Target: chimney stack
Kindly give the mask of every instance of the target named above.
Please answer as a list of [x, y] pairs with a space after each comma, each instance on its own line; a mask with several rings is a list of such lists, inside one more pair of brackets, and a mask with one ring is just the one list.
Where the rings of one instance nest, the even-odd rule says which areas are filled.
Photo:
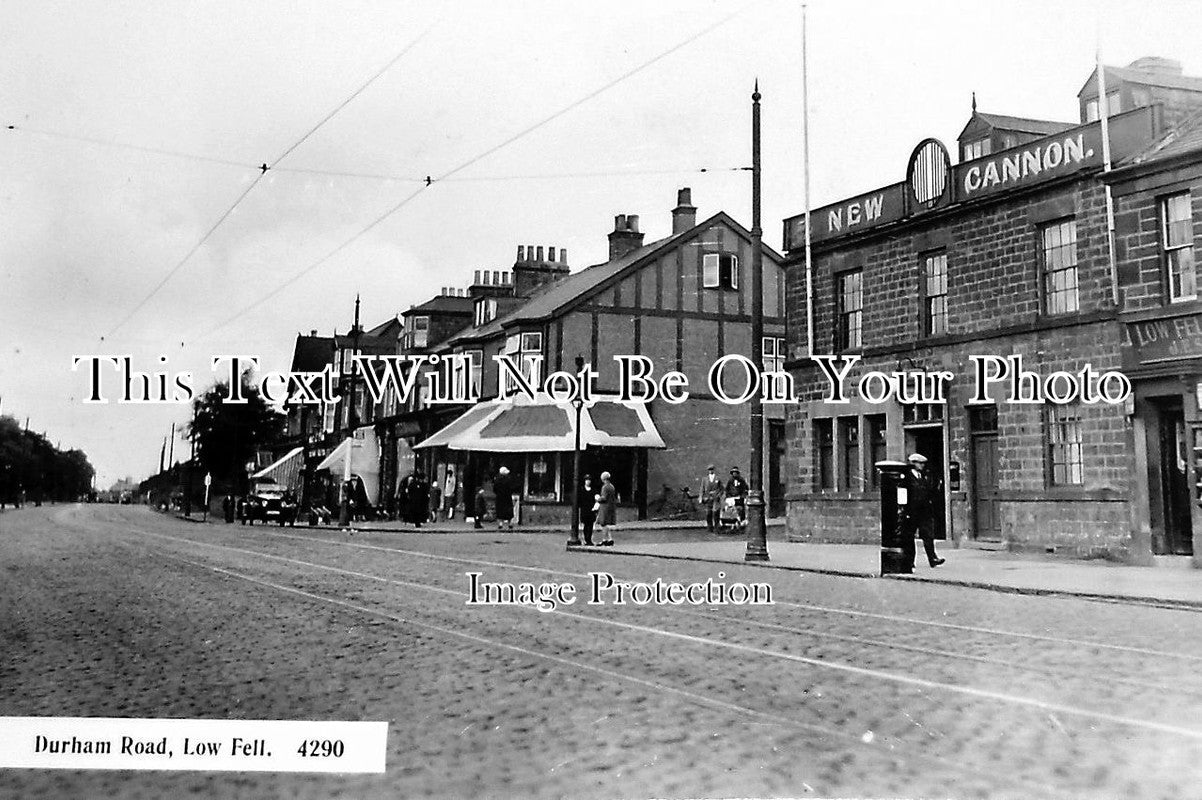
[[691, 190], [688, 186], [679, 190], [677, 206], [672, 210], [672, 235], [678, 234], [693, 228], [696, 224], [696, 209], [691, 203]]
[[620, 258], [642, 246], [644, 234], [639, 231], [638, 227], [639, 219], [638, 215], [626, 215], [620, 214], [615, 216], [615, 222], [614, 231], [608, 235], [609, 245], [609, 260], [612, 261]]

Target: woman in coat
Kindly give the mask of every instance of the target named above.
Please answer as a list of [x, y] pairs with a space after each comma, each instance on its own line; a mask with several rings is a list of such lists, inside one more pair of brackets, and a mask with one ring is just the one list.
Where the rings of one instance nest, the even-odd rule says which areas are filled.
[[407, 487], [408, 499], [408, 521], [412, 522], [416, 527], [420, 528], [422, 522], [427, 518], [429, 499], [428, 485], [421, 473], [416, 473], [409, 482]]

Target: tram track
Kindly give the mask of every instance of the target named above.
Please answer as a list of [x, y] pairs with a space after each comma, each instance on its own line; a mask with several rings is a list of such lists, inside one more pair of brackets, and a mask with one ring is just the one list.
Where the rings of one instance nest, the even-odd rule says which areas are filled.
[[[1110, 724], [1202, 741], [1202, 730], [1025, 696], [932, 680], [828, 659], [816, 658], [775, 649], [691, 634], [574, 611], [556, 610], [541, 612], [527, 606], [512, 606], [507, 608], [521, 609], [662, 638], [704, 647], [715, 648], [745, 656], [764, 657], [874, 681], [884, 681], [914, 689], [960, 695], [977, 700], [1024, 707], [1040, 712]], [[420, 590], [466, 599], [467, 593], [432, 584], [394, 578], [248, 549], [149, 532], [141, 532], [156, 539], [221, 550], [310, 570], [342, 575], [350, 578]], [[725, 621], [744, 623], [718, 614], [696, 614], [708, 619], [721, 618]], [[956, 658], [959, 654], [933, 652], [929, 654]], [[781, 626], [774, 626], [792, 634], [797, 631]], [[993, 665], [1001, 665], [1000, 660], [992, 660]]]

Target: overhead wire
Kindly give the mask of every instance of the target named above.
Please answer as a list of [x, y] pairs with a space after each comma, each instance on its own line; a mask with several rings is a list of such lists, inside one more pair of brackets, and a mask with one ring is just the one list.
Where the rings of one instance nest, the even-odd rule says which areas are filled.
[[325, 263], [403, 208], [434, 183], [442, 182], [521, 139], [662, 60], [724, 24], [743, 12], [749, 6], [745, 4], [674, 45], [632, 68], [585, 95], [459, 164], [436, 178], [427, 176], [422, 185], [335, 248], [295, 273], [271, 291], [245, 306], [215, 325], [194, 336], [191, 340], [204, 339], [225, 327], [279, 294]]
[[82, 142], [106, 147], [129, 150], [201, 162], [218, 164], [246, 169], [259, 169], [259, 166], [246, 162], [163, 148], [142, 145], [120, 141], [20, 125], [12, 124], [6, 126], [7, 130], [51, 138]]
[[426, 37], [437, 24], [437, 20], [428, 26], [380, 69], [372, 75], [343, 101], [338, 104], [316, 124], [290, 145], [272, 162], [265, 162], [258, 167], [259, 174], [188, 252], [108, 333], [100, 337], [102, 342], [122, 327], [155, 296], [203, 245], [260, 182], [273, 165], [282, 160], [290, 154], [392, 67], [417, 44]]

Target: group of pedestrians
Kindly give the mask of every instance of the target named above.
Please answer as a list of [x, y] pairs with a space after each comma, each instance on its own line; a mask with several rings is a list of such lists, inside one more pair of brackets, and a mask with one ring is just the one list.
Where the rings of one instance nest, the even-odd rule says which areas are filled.
[[727, 498], [733, 498], [740, 521], [746, 523], [746, 497], [750, 486], [741, 475], [739, 467], [735, 466], [730, 469], [730, 478], [724, 483], [717, 475], [715, 465], [711, 464], [707, 468], [707, 474], [702, 479], [699, 493], [702, 505], [706, 511], [707, 531], [714, 532], [720, 523], [722, 507]]
[[[585, 546], [614, 546], [613, 529], [616, 524], [616, 515], [618, 492], [612, 481], [612, 474], [606, 471], [600, 474], [600, 486], [595, 486], [591, 476], [585, 475], [577, 492], [577, 504]], [[596, 525], [601, 527], [601, 540], [597, 542], [592, 541]]]

